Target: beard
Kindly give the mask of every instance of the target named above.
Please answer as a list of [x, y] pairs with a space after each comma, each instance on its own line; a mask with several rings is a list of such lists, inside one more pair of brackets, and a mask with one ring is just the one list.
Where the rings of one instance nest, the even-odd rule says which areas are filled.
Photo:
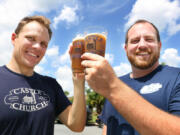
[[127, 53], [128, 60], [130, 61], [131, 65], [139, 69], [147, 69], [153, 66], [158, 60], [160, 56], [160, 50], [159, 48], [157, 52], [153, 52], [152, 54], [152, 52], [148, 52], [150, 56], [150, 58], [148, 60], [142, 59], [141, 60], [137, 58], [136, 54], [134, 55], [130, 55]]

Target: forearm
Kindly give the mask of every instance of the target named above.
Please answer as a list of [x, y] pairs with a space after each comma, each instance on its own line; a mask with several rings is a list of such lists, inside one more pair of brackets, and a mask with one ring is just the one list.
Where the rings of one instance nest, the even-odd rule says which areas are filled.
[[119, 80], [118, 79], [114, 82], [116, 83], [116, 87], [112, 87], [111, 92], [107, 97], [108, 99], [118, 111], [141, 135], [179, 135], [180, 133], [180, 118], [167, 113], [159, 109], [147, 101], [137, 93]]
[[84, 87], [84, 83], [81, 84], [75, 85], [74, 86], [74, 97], [71, 110], [70, 109], [69, 115], [68, 124], [71, 128], [71, 130], [75, 131], [79, 131], [78, 132], [83, 130], [85, 125], [86, 119], [86, 105], [85, 100]]
[[107, 127], [108, 126], [104, 125], [102, 131], [102, 135], [106, 135], [107, 133]]

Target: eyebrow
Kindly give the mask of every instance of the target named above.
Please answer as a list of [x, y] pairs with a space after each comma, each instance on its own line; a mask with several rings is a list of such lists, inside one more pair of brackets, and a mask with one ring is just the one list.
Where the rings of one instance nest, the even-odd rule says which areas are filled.
[[[146, 34], [148, 35], [143, 35], [143, 37], [155, 37], [155, 35], [151, 34]], [[137, 35], [137, 36], [132, 37], [129, 39], [135, 39], [141, 37], [141, 35]]]

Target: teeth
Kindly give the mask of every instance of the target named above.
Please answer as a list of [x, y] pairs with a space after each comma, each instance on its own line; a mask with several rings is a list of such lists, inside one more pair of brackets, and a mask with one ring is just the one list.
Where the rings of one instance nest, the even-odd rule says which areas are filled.
[[149, 53], [138, 53], [141, 55], [147, 55]]
[[140, 53], [136, 53], [139, 55], [148, 55], [150, 53], [144, 52]]
[[34, 57], [38, 57], [38, 56], [32, 53], [27, 53], [30, 55]]

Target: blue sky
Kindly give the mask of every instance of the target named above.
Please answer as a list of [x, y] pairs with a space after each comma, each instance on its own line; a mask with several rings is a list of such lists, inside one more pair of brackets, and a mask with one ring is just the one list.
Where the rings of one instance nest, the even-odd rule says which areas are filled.
[[4, 65], [10, 60], [13, 47], [10, 39], [11, 35], [20, 19], [28, 15], [44, 15], [52, 21], [51, 27], [53, 31], [53, 36], [51, 40], [46, 54], [42, 61], [35, 69], [38, 72], [42, 74], [51, 76], [57, 79], [58, 82], [62, 85], [63, 89], [69, 91], [71, 96], [73, 93], [73, 87], [71, 78], [72, 78], [70, 61], [68, 53], [68, 48], [73, 39], [77, 34], [82, 33], [86, 27], [95, 26], [99, 26], [103, 27], [108, 31], [106, 53], [106, 58], [113, 67], [117, 75], [119, 76], [131, 71], [131, 68], [127, 60], [125, 52], [123, 48], [124, 44], [125, 31], [132, 23], [138, 19], [146, 19], [154, 23], [160, 31], [162, 43], [162, 47], [160, 61], [172, 66], [180, 67], [180, 49], [179, 45], [180, 37], [180, 0], [17, 0], [0, 0], [0, 50], [0, 65]]

